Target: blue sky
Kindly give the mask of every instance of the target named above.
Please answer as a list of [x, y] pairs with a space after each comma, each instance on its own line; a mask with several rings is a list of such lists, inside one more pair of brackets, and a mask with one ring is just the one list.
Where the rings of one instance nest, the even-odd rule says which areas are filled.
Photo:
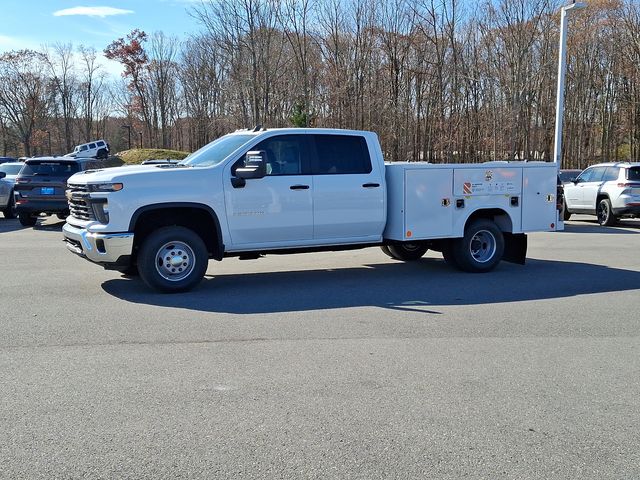
[[[66, 43], [70, 42], [76, 47], [81, 44], [94, 47], [100, 53], [112, 41], [125, 35], [136, 27], [148, 33], [161, 30], [167, 34], [183, 39], [200, 29], [200, 25], [187, 13], [192, 5], [198, 5], [197, 0], [131, 0], [127, 1], [93, 0], [66, 1], [60, 0], [2, 0], [0, 19], [0, 52], [25, 48], [38, 49], [43, 45], [59, 42]], [[120, 70], [119, 64], [105, 60], [101, 61], [110, 73], [117, 74]]]

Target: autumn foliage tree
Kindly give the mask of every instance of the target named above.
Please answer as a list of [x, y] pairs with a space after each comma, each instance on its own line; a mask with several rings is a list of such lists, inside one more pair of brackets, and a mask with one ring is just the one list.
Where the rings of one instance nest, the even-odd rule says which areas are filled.
[[129, 88], [134, 94], [131, 99], [130, 109], [138, 113], [142, 116], [148, 140], [151, 141], [151, 121], [148, 102], [147, 93], [145, 86], [149, 73], [148, 69], [149, 59], [143, 45], [147, 38], [147, 34], [143, 31], [135, 29], [124, 38], [120, 38], [111, 43], [104, 51], [105, 57], [111, 60], [117, 61], [123, 65], [124, 69], [122, 75], [129, 80]]

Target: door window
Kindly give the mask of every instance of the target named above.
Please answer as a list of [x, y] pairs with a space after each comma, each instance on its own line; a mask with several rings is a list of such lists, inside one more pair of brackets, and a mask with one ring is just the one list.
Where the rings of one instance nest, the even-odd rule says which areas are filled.
[[619, 175], [619, 168], [617, 167], [607, 167], [606, 170], [602, 179], [604, 182], [617, 180]]
[[350, 135], [314, 135], [317, 157], [317, 164], [313, 172], [315, 174], [369, 174], [372, 170], [372, 165], [365, 137], [360, 136]]
[[258, 144], [250, 150], [264, 151], [266, 154], [266, 168], [267, 176], [292, 175], [308, 175], [310, 171], [307, 150], [307, 141], [304, 135], [281, 135], [268, 138]]
[[606, 167], [592, 167], [594, 168], [589, 168], [582, 173], [577, 179], [579, 183], [592, 182], [602, 181], [601, 180], [606, 169]]

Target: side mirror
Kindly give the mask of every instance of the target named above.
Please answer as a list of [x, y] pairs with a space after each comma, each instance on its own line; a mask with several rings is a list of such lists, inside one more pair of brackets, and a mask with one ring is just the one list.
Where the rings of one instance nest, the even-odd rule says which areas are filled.
[[0, 172], [0, 179], [1, 179], [6, 177], [6, 173], [4, 172]]
[[244, 166], [236, 169], [235, 176], [241, 179], [256, 179], [263, 178], [266, 174], [266, 151], [248, 151], [245, 157]]

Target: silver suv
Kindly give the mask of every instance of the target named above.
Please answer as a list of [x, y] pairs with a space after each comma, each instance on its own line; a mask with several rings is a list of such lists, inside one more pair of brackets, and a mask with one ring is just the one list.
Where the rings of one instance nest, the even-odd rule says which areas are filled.
[[568, 220], [573, 213], [597, 215], [598, 224], [609, 226], [615, 224], [620, 217], [640, 217], [640, 163], [626, 163], [603, 163], [589, 167], [583, 171], [572, 181], [564, 185], [565, 206], [564, 211], [564, 219]]

